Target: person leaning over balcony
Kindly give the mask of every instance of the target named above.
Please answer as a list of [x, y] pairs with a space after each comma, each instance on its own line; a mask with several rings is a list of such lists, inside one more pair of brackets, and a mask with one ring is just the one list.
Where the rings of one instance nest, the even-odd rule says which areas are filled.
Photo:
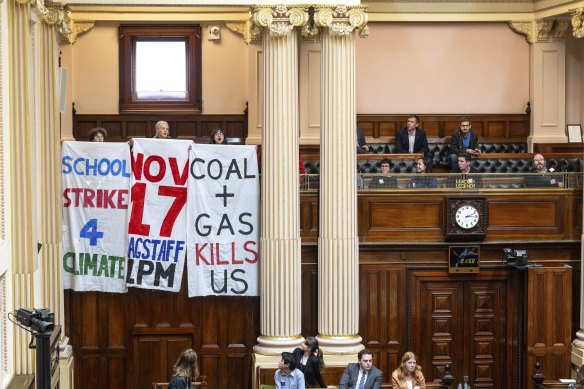
[[221, 128], [216, 128], [212, 131], [210, 139], [209, 144], [219, 144], [224, 145], [228, 144], [227, 140]]
[[454, 131], [451, 137], [450, 148], [450, 162], [451, 172], [458, 172], [457, 167], [457, 162], [458, 154], [464, 152], [472, 155], [476, 155], [480, 153], [479, 146], [479, 136], [471, 127], [471, 123], [469, 117], [463, 117], [460, 121], [459, 128]]
[[105, 142], [105, 138], [107, 137], [107, 133], [106, 129], [100, 127], [96, 127], [96, 128], [91, 129], [88, 134], [89, 141], [94, 142]]
[[155, 125], [155, 134], [152, 138], [163, 139], [171, 139], [169, 126], [167, 122], [162, 120], [158, 121]]

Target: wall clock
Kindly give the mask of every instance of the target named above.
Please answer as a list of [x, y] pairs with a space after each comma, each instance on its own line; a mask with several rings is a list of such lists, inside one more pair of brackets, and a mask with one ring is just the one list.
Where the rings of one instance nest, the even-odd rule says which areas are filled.
[[488, 225], [488, 210], [486, 197], [482, 196], [453, 196], [446, 197], [445, 218], [445, 239], [448, 241], [479, 241], [485, 238]]

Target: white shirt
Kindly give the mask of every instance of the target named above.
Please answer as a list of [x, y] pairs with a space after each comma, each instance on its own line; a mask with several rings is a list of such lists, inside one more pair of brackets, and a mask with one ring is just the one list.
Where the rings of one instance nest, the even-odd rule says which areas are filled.
[[[359, 389], [359, 385], [361, 378], [363, 374], [367, 374], [366, 372], [361, 369], [360, 370], [355, 387], [355, 389]], [[365, 383], [367, 379], [365, 377]]]
[[414, 131], [410, 133], [408, 130], [409, 148], [409, 153], [413, 153], [414, 151], [415, 133], [415, 129]]

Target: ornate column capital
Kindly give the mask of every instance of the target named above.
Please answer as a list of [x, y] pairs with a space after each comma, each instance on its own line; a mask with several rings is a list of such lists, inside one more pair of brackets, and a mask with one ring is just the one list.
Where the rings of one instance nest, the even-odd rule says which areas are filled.
[[578, 8], [570, 10], [571, 15], [571, 21], [572, 33], [574, 37], [579, 38], [584, 38], [584, 8]]
[[335, 35], [340, 36], [348, 35], [358, 28], [360, 37], [364, 38], [368, 36], [369, 34], [367, 23], [368, 21], [368, 15], [365, 11], [366, 8], [358, 6], [350, 7], [342, 5], [331, 7], [318, 7], [314, 15], [314, 22], [316, 26], [329, 28]]
[[558, 42], [564, 40], [564, 35], [568, 25], [568, 20], [564, 19], [543, 19], [535, 21], [513, 21], [509, 22], [509, 27], [516, 32], [524, 35], [529, 43], [548, 42]]
[[306, 7], [290, 7], [284, 4], [273, 6], [252, 6], [252, 19], [251, 36], [254, 38], [261, 36], [262, 27], [266, 27], [274, 34], [278, 36], [286, 36], [292, 31], [294, 27], [304, 26], [308, 21], [308, 13]]

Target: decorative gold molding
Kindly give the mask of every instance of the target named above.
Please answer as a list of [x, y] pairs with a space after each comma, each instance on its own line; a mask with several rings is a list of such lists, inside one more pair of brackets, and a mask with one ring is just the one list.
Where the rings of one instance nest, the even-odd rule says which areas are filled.
[[253, 39], [251, 31], [252, 23], [253, 21], [249, 20], [244, 22], [227, 22], [226, 25], [230, 30], [239, 34], [243, 36], [243, 38], [246, 43], [250, 43]]
[[253, 25], [251, 31], [253, 38], [261, 36], [262, 27], [266, 27], [274, 34], [278, 36], [284, 36], [290, 33], [294, 27], [304, 26], [308, 21], [308, 13], [305, 7], [291, 7], [282, 4], [274, 6], [252, 6], [252, 17]]
[[564, 36], [568, 25], [568, 21], [564, 19], [543, 19], [535, 21], [513, 21], [509, 22], [510, 28], [514, 31], [525, 36], [527, 41], [530, 43], [559, 42], [564, 40]]
[[57, 25], [62, 36], [68, 36], [70, 32], [66, 19], [68, 19], [65, 12], [65, 6], [60, 3], [52, 2], [48, 0], [15, 0], [21, 4], [29, 4], [35, 11], [39, 19], [50, 25]]
[[95, 26], [95, 20], [79, 20], [75, 21], [67, 17], [67, 23], [69, 30], [69, 34], [65, 36], [68, 42], [72, 44], [76, 42], [77, 36], [83, 33], [88, 31]]
[[571, 15], [571, 21], [572, 33], [574, 37], [579, 38], [584, 38], [584, 8], [578, 8], [570, 10]]
[[368, 37], [369, 33], [367, 24], [368, 20], [368, 16], [363, 7], [358, 6], [352, 7], [348, 7], [343, 5], [332, 7], [319, 7], [315, 14], [314, 20], [316, 25], [320, 27], [327, 27], [335, 34], [339, 36], [348, 35], [352, 33], [355, 29], [359, 29], [359, 35], [363, 38]]

